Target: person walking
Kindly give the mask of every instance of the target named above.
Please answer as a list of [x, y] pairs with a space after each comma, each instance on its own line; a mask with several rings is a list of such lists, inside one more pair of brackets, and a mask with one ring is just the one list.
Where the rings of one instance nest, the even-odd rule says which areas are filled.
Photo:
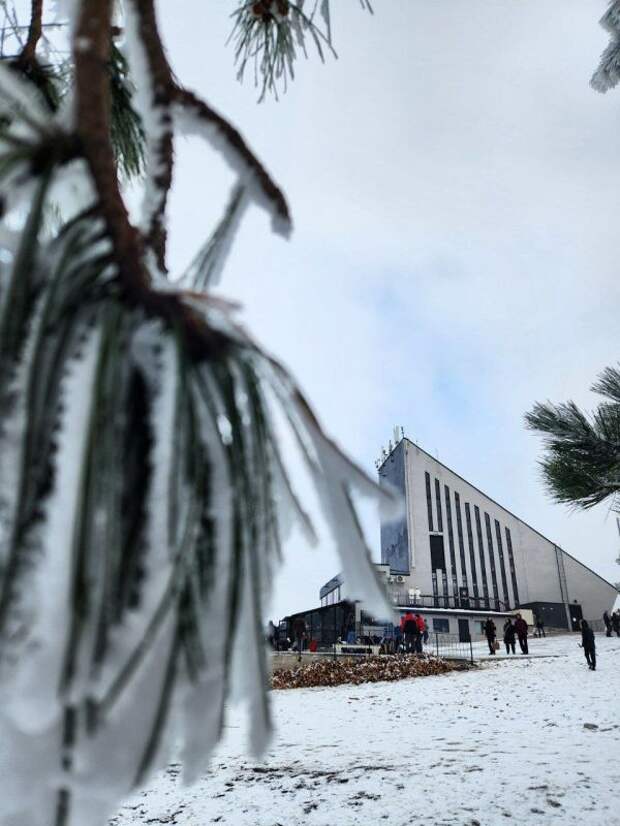
[[488, 616], [483, 626], [483, 630], [489, 647], [489, 652], [491, 655], [495, 655], [496, 626], [492, 619]]
[[542, 615], [538, 614], [536, 618], [536, 626], [538, 637], [546, 637], [544, 625], [544, 621]]
[[404, 640], [404, 649], [406, 653], [412, 653], [416, 648], [416, 641], [418, 634], [418, 629], [416, 620], [412, 612], [408, 611], [403, 617], [401, 621], [401, 629]]
[[519, 612], [518, 612], [514, 625], [522, 654], [529, 654], [528, 643], [528, 625], [526, 621]]
[[620, 637], [620, 609], [613, 612], [611, 619], [613, 631], [615, 632], [618, 637]]
[[298, 653], [298, 660], [301, 661], [304, 644], [304, 640], [306, 636], [306, 625], [303, 617], [297, 617], [293, 624], [293, 628], [295, 643]]
[[603, 619], [606, 631], [606, 637], [612, 637], [612, 622], [610, 617], [607, 611], [604, 611]]
[[596, 670], [596, 658], [595, 639], [593, 631], [586, 620], [581, 620], [582, 646], [586, 660], [590, 669], [592, 670]]
[[503, 627], [503, 637], [507, 654], [516, 654], [516, 632], [515, 627], [510, 618], [508, 618]]

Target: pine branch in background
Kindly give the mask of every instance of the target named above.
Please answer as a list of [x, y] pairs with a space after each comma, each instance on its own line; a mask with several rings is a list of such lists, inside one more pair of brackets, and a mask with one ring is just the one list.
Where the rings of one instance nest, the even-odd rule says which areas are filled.
[[543, 435], [546, 454], [541, 462], [543, 477], [550, 494], [556, 501], [586, 509], [610, 499], [612, 510], [620, 511], [620, 370], [610, 366], [600, 376], [591, 390], [607, 397], [609, 401], [602, 402], [591, 416], [583, 412], [572, 402], [557, 405], [537, 403], [525, 417], [528, 428]]
[[[289, 82], [294, 79], [294, 67], [300, 53], [308, 58], [308, 42], [313, 46], [323, 63], [327, 52], [337, 57], [332, 41], [330, 0], [296, 0], [260, 0], [256, 2], [243, 2], [233, 14], [234, 25], [229, 39], [234, 43], [235, 61], [238, 67], [237, 77], [242, 82], [249, 65], [253, 70], [255, 87], [260, 88], [259, 103], [269, 93], [278, 99], [278, 85], [285, 92]], [[360, 0], [362, 8], [373, 13], [369, 0]]]
[[112, 42], [109, 65], [111, 100], [111, 106], [110, 110], [111, 120], [110, 126], [112, 143], [117, 161], [123, 174], [127, 179], [137, 177], [142, 173], [144, 166], [144, 158], [145, 136], [141, 120], [132, 103], [133, 87], [129, 79], [127, 62], [121, 50]]

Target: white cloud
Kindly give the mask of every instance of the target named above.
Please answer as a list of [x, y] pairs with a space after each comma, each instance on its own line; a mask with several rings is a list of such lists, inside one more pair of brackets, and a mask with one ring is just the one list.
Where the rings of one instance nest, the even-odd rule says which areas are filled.
[[[298, 79], [281, 102], [256, 106], [254, 89], [235, 83], [231, 51], [225, 48], [228, 3], [197, 4], [190, 16], [161, 3], [167, 41], [177, 74], [233, 119], [285, 189], [294, 214], [295, 232], [289, 245], [270, 235], [266, 218], [256, 210], [248, 215], [224, 278], [223, 291], [244, 303], [246, 320], [257, 336], [293, 368], [328, 428], [372, 472], [372, 461], [396, 422], [449, 465], [607, 577], [619, 579], [614, 561], [619, 537], [604, 509], [570, 516], [544, 496], [536, 466], [540, 443], [523, 429], [523, 413], [539, 398], [594, 403], [587, 389], [599, 370], [618, 359], [617, 309], [620, 296], [615, 236], [620, 173], [615, 139], [619, 92], [601, 97], [587, 85], [607, 37], [597, 23], [606, 3], [471, 0], [449, 3], [403, 0], [377, 1], [373, 18], [339, 0], [333, 20], [340, 59], [323, 67], [316, 58], [298, 66]], [[172, 208], [173, 259], [177, 268], [187, 262], [217, 216], [229, 180], [216, 159], [195, 143], [179, 146], [177, 184]], [[275, 614], [317, 603], [319, 587], [339, 566], [328, 543], [316, 554], [292, 547], [278, 590]]]

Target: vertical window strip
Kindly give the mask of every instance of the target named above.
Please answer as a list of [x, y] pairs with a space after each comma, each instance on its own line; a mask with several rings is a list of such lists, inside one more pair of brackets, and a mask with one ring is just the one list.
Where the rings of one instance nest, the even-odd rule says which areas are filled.
[[440, 489], [440, 485], [439, 480], [435, 477], [435, 491], [436, 509], [438, 529], [439, 532], [443, 532], [443, 524], [442, 507]]
[[495, 527], [498, 550], [500, 565], [500, 570], [503, 590], [506, 607], [510, 609], [510, 597], [507, 580], [501, 532], [499, 521], [495, 519]]
[[429, 531], [434, 532], [432, 507], [431, 490], [430, 474], [426, 471], [425, 473], [426, 491]]
[[458, 598], [458, 584], [455, 548], [453, 529], [452, 513], [449, 488], [445, 484], [444, 489], [446, 515], [448, 538], [449, 550], [451, 569], [453, 597]]
[[489, 514], [485, 512], [485, 522], [487, 538], [487, 544], [489, 555], [493, 593], [496, 610], [499, 610], [499, 595], [495, 559], [495, 555], [493, 543], [491, 526]]
[[505, 531], [507, 546], [509, 563], [515, 606], [520, 605], [518, 589], [512, 543], [510, 530], [506, 526]]
[[467, 531], [469, 551], [470, 562], [473, 586], [474, 599], [479, 597], [477, 572], [475, 562], [475, 557], [471, 519], [470, 505], [466, 501], [465, 506], [465, 510]]
[[461, 572], [463, 587], [468, 588], [468, 581], [464, 541], [462, 520], [460, 500], [460, 496], [458, 492], [454, 493], [457, 524], [457, 529], [459, 545], [459, 550], [461, 565]]
[[480, 516], [480, 512], [478, 506], [474, 506], [474, 513], [475, 515], [477, 538], [482, 579], [483, 595], [488, 604], [489, 593], [486, 566], [483, 543]]

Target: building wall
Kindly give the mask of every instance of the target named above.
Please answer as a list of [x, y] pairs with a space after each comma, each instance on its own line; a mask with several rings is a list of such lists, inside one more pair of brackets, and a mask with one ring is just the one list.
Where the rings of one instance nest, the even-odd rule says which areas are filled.
[[598, 617], [612, 606], [616, 596], [615, 588], [561, 550], [553, 543], [414, 444], [404, 438], [379, 469], [380, 480], [390, 482], [406, 495], [406, 513], [403, 519], [381, 528], [382, 562], [390, 565], [392, 574], [404, 574], [406, 582], [398, 590], [414, 589], [426, 595], [456, 598], [465, 587], [470, 598], [489, 599], [489, 608], [503, 610], [538, 602], [567, 604], [576, 600], [581, 604], [585, 618]]
[[[410, 574], [410, 540], [407, 513], [395, 521], [381, 522], [381, 560], [383, 564], [388, 564], [392, 572], [400, 574]], [[379, 475], [380, 484], [388, 484], [398, 490], [405, 500], [407, 496], [405, 474], [405, 451], [406, 441], [402, 440], [392, 452], [381, 468]]]
[[584, 618], [588, 620], [601, 619], [605, 611], [611, 611], [618, 594], [614, 587], [568, 554], [563, 554], [569, 601], [578, 603], [582, 606]]

